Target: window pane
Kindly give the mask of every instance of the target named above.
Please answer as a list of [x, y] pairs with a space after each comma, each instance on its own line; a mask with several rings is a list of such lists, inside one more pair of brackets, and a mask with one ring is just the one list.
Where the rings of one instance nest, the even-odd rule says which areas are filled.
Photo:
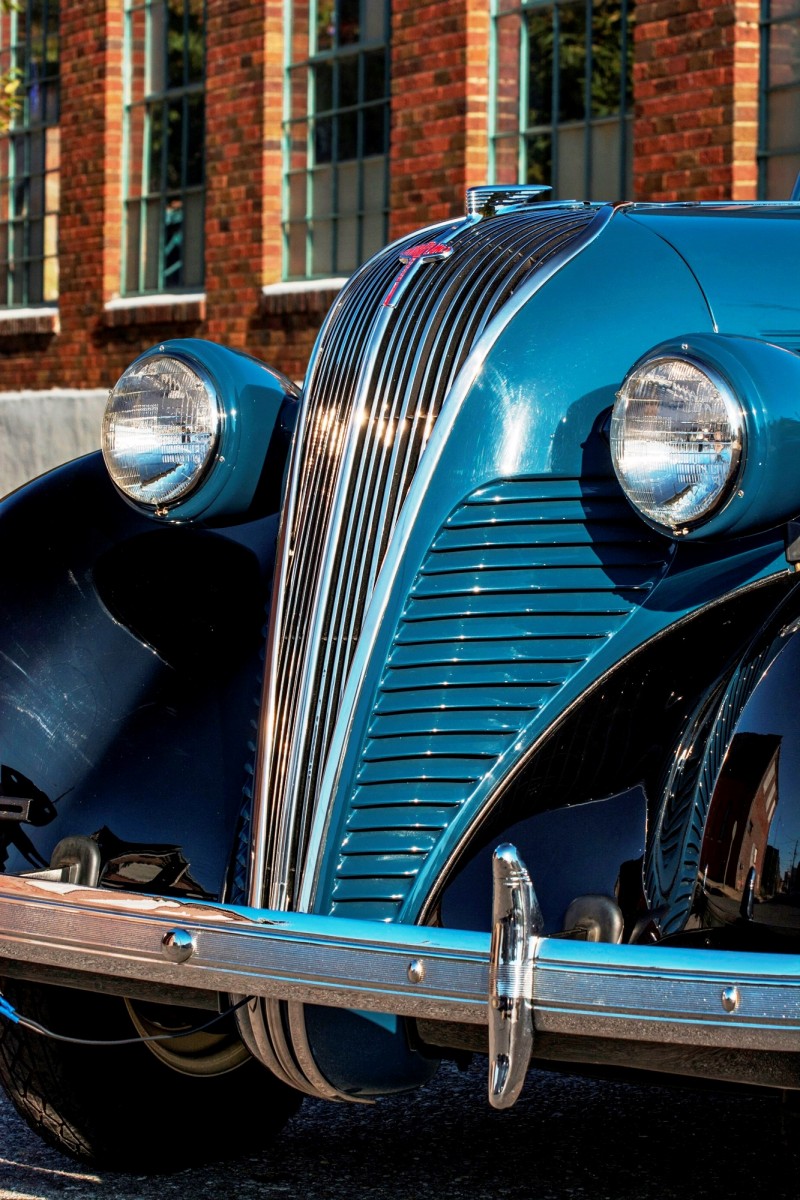
[[586, 30], [584, 5], [571, 5], [559, 8], [558, 44], [559, 48], [559, 101], [558, 106], [559, 122], [582, 121], [586, 113], [585, 99], [586, 77]]
[[613, 118], [595, 125], [592, 130], [592, 166], [591, 199], [614, 202], [624, 198], [620, 190], [620, 163], [623, 140], [620, 134], [620, 121]]
[[4, 5], [3, 33], [6, 40], [0, 48], [3, 69], [15, 68], [19, 73], [19, 108], [10, 115], [10, 129], [0, 137], [0, 241], [4, 266], [0, 283], [0, 305], [33, 305], [57, 300], [58, 275], [57, 252], [57, 229], [59, 198], [58, 81], [59, 76], [58, 0], [18, 0], [12, 5]]
[[768, 125], [771, 149], [794, 148], [800, 141], [800, 85], [773, 92], [768, 99]]
[[[556, 197], [584, 199], [587, 186], [586, 157], [589, 122], [602, 117], [615, 117], [631, 96], [633, 0], [595, 0], [594, 4], [579, 0], [525, 4], [520, 0], [495, 0], [495, 14], [492, 19], [492, 77], [495, 82], [491, 139], [493, 180], [506, 184], [517, 182], [553, 186]], [[613, 121], [608, 129], [590, 135], [599, 146], [591, 162], [594, 187], [618, 179], [629, 131], [627, 122]], [[616, 181], [610, 193], [616, 198], [620, 187]]]
[[[366, 202], [371, 206], [370, 247], [379, 225], [381, 243], [386, 237], [386, 155], [388, 151], [388, 48], [379, 41], [388, 34], [388, 0], [317, 0], [315, 29], [309, 30], [308, 3], [292, 3], [287, 39], [286, 87], [290, 118], [284, 124], [284, 170], [286, 179], [284, 221], [285, 270], [289, 276], [321, 275], [354, 267], [365, 246], [364, 213], [365, 193], [361, 172], [364, 161], [376, 162], [375, 193]], [[306, 118], [310, 124], [313, 152], [310, 212], [307, 236], [296, 222], [305, 214], [304, 180], [305, 154], [302, 144]], [[312, 247], [309, 265], [304, 248], [310, 241]], [[369, 50], [361, 49], [369, 39]]]
[[126, 231], [124, 287], [126, 294], [202, 286], [204, 186], [204, 6], [202, 0], [126, 0], [126, 64], [128, 68], [125, 125], [127, 174], [125, 191]]

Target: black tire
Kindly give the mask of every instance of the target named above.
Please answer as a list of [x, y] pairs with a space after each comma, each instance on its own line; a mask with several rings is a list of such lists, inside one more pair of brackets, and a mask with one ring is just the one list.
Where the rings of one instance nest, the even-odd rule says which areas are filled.
[[[113, 1047], [84, 1047], [58, 1042], [0, 1018], [0, 1080], [20, 1115], [40, 1137], [57, 1150], [98, 1166], [141, 1173], [167, 1171], [264, 1148], [299, 1108], [301, 1097], [252, 1059], [224, 1074], [200, 1077], [177, 1072], [156, 1058], [144, 1043]], [[57, 1032], [86, 1039], [110, 1039], [136, 1036], [124, 1000], [86, 991], [8, 980], [0, 982], [2, 992], [18, 1012]]]

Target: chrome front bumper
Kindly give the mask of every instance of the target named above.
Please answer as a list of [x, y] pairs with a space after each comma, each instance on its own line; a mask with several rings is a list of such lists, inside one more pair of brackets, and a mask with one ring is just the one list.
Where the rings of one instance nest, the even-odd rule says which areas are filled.
[[460, 1023], [489, 1025], [490, 1100], [497, 1108], [511, 1105], [520, 1091], [537, 1032], [677, 1045], [763, 1051], [797, 1051], [800, 1044], [800, 957], [601, 943], [539, 937], [536, 932], [538, 907], [525, 868], [508, 845], [495, 852], [494, 933], [386, 924], [136, 895], [28, 877], [0, 876], [0, 959], [187, 990], [277, 998]]

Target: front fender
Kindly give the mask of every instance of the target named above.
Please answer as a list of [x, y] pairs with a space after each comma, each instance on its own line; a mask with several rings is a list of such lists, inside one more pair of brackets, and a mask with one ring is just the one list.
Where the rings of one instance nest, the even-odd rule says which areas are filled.
[[55, 845], [67, 835], [95, 835], [102, 848], [104, 885], [217, 899], [224, 891], [251, 752], [252, 724], [256, 711], [265, 603], [271, 577], [277, 521], [274, 515], [225, 531], [157, 526], [124, 503], [113, 488], [99, 454], [71, 463], [13, 494], [0, 507], [0, 547], [3, 563], [0, 603], [0, 868], [15, 874], [47, 865]]

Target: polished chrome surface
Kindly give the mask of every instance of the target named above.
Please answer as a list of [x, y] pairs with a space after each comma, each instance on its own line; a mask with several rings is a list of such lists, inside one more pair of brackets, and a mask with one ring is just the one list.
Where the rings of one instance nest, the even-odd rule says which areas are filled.
[[[553, 206], [540, 213], [510, 213], [489, 223], [464, 220], [436, 230], [435, 245], [453, 247], [450, 254], [430, 262], [411, 252], [421, 245], [418, 234], [382, 253], [345, 288], [324, 331], [305, 393], [304, 411], [293, 457], [290, 492], [279, 549], [279, 566], [268, 648], [264, 720], [257, 765], [249, 903], [287, 910], [297, 904], [297, 876], [305, 866], [310, 830], [326, 817], [320, 785], [368, 604], [403, 504], [444, 402], [485, 331], [532, 275], [543, 270], [589, 226], [597, 210], [584, 206]], [[410, 256], [397, 289], [398, 262]], [[393, 308], [384, 304], [391, 289]]]
[[542, 917], [528, 871], [511, 844], [497, 847], [493, 856], [493, 926], [490, 956], [489, 1061], [489, 1098], [492, 1106], [501, 1109], [512, 1106], [520, 1094], [530, 1062], [533, 1046], [533, 1012], [531, 1000], [533, 981], [533, 955], [535, 939], [543, 924]]
[[[797, 956], [583, 942], [529, 935], [530, 968], [526, 959], [523, 928], [511, 915], [506, 879], [501, 878], [498, 912], [504, 904], [509, 922], [502, 940], [510, 945], [521, 938], [522, 955], [512, 955], [513, 968], [494, 971], [494, 993], [490, 986], [490, 934], [379, 923], [166, 899], [15, 877], [0, 877], [0, 958], [72, 971], [254, 997], [249, 1006], [255, 1013], [264, 1001], [288, 1000], [290, 1012], [309, 1002], [485, 1026], [526, 980], [534, 1032], [745, 1050], [796, 1051], [800, 1027], [800, 961]], [[162, 949], [164, 935], [178, 927], [195, 938], [197, 951], [184, 964], [164, 960]], [[253, 1021], [245, 1042], [262, 1061], [277, 1060], [263, 1022]], [[301, 1079], [314, 1074], [295, 1032], [292, 1060]], [[409, 962], [425, 961], [423, 979], [409, 978]], [[514, 870], [515, 855], [505, 849], [500, 857]], [[320, 1094], [320, 1081], [303, 1089]]]
[[194, 939], [190, 933], [182, 928], [166, 932], [162, 939], [162, 950], [165, 958], [170, 961], [179, 963], [186, 962], [193, 954], [196, 948]]
[[[315, 895], [326, 830], [328, 801], [336, 788], [353, 715], [374, 648], [374, 640], [389, 597], [397, 585], [398, 574], [407, 539], [428, 489], [433, 485], [441, 454], [467, 395], [493, 346], [513, 318], [542, 286], [600, 235], [614, 215], [614, 207], [605, 206], [590, 212], [591, 219], [569, 239], [562, 242], [547, 259], [519, 285], [508, 301], [485, 326], [451, 388], [409, 490], [405, 504], [403, 524], [391, 541], [364, 620], [364, 633], [357, 644], [345, 686], [313, 817], [297, 905], [302, 909], [310, 909]], [[443, 875], [459, 854], [471, 831], [467, 831], [453, 850]]]
[[466, 194], [466, 214], [471, 217], [490, 217], [505, 209], [541, 203], [552, 191], [550, 186], [528, 185], [506, 187], [488, 185], [469, 188]]

